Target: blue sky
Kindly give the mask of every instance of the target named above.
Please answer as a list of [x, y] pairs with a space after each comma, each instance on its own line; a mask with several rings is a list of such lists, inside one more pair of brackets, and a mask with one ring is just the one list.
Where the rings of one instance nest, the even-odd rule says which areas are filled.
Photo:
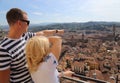
[[120, 0], [0, 0], [0, 25], [5, 25], [7, 24], [6, 20], [6, 16], [5, 16], [7, 11], [11, 8], [15, 7], [20, 8], [28, 13], [29, 18], [31, 22], [31, 24], [46, 23], [53, 22], [61, 23], [68, 22], [80, 22], [97, 21], [113, 21], [120, 22]]

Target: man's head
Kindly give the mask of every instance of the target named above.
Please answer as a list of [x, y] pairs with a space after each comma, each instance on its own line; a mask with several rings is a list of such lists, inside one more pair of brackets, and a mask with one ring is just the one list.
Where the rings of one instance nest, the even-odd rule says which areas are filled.
[[[20, 9], [16, 8], [13, 8], [9, 10], [6, 15], [6, 18], [10, 27], [10, 31], [11, 31], [13, 35], [13, 31], [15, 35], [17, 33], [22, 34], [28, 31], [28, 26], [30, 22], [28, 19], [27, 13]], [[13, 29], [13, 27], [14, 27], [14, 28]]]
[[25, 16], [26, 15], [27, 17], [27, 13], [21, 10], [22, 9], [15, 8], [13, 8], [9, 10], [6, 15], [6, 18], [9, 25], [13, 25], [14, 24], [19, 20], [27, 23], [28, 26], [29, 24], [29, 22]]

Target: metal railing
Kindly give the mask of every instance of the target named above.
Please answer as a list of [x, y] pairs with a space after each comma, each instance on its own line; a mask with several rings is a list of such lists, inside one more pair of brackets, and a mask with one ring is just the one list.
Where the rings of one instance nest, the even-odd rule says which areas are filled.
[[[74, 83], [91, 83], [88, 81], [92, 81], [98, 83], [110, 83], [110, 82], [102, 80], [89, 77], [77, 74], [74, 73], [72, 76], [74, 77], [70, 77], [62, 75], [64, 76], [60, 77], [65, 80], [66, 80], [74, 81], [70, 83], [76, 82]], [[72, 78], [75, 77], [81, 78], [83, 80]], [[61, 83], [62, 83], [62, 82], [61, 81]]]
[[77, 79], [71, 77], [65, 76], [63, 76], [60, 78], [73, 81], [77, 83], [89, 83], [89, 82]]
[[97, 83], [111, 83], [103, 80], [102, 80], [89, 77], [81, 75], [75, 74], [73, 74], [73, 76], [81, 78], [85, 80], [88, 80], [93, 81]]

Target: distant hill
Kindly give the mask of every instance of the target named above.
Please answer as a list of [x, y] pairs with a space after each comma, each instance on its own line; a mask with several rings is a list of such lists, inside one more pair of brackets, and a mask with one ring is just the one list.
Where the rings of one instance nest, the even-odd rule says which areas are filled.
[[[33, 31], [37, 31], [47, 29], [59, 29], [74, 30], [101, 30], [99, 31], [106, 30], [110, 30], [108, 28], [113, 26], [113, 25], [120, 28], [120, 22], [106, 22], [98, 21], [100, 22], [95, 21], [92, 21], [88, 22], [83, 22], [77, 23], [79, 22], [67, 23], [46, 23], [36, 24], [32, 24], [29, 26], [29, 30]], [[8, 26], [2, 26], [2, 29], [8, 29]]]
[[120, 22], [95, 22], [89, 21], [91, 22], [77, 23], [75, 22], [71, 23], [54, 23], [43, 26], [38, 26], [30, 27], [30, 30], [37, 31], [47, 29], [60, 29], [75, 30], [98, 30], [102, 31], [103, 30], [110, 30], [107, 28], [111, 27], [116, 26], [114, 27], [119, 27], [120, 29]]

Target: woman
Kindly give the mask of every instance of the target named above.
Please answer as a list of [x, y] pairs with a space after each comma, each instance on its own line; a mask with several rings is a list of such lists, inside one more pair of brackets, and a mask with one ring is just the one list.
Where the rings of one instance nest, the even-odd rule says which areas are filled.
[[26, 45], [26, 54], [28, 66], [28, 68], [31, 74], [32, 78], [35, 83], [59, 83], [58, 74], [58, 72], [56, 68], [58, 64], [58, 59], [61, 51], [61, 47], [62, 41], [61, 37], [57, 36], [52, 36], [48, 38], [43, 36], [35, 36], [30, 39], [28, 41]]

